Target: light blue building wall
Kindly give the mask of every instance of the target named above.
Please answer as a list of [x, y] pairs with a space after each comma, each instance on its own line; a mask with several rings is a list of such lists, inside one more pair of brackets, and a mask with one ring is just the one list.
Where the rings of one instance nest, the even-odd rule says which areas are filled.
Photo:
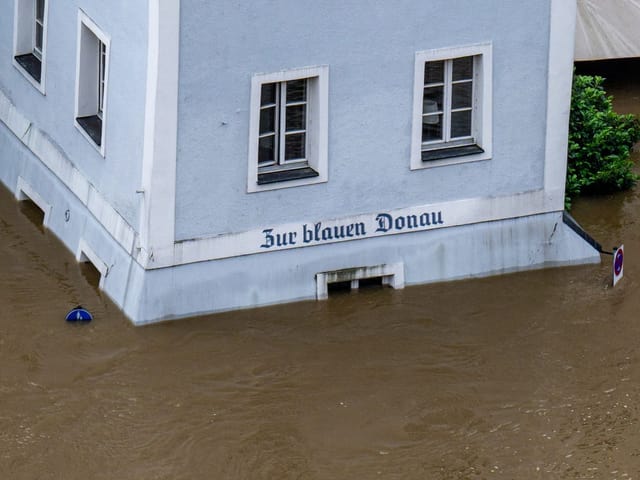
[[[46, 66], [42, 80], [44, 93], [30, 83], [28, 76], [13, 65], [14, 9], [22, 0], [0, 0], [0, 87], [10, 102], [38, 129], [44, 132], [81, 173], [131, 225], [137, 225], [139, 218], [139, 196], [135, 193], [140, 186], [144, 123], [147, 51], [147, 2], [120, 0], [105, 2], [92, 0], [74, 1], [66, 0], [48, 1], [46, 20]], [[74, 127], [76, 84], [78, 14], [83, 11], [110, 39], [110, 54], [108, 60], [109, 81], [106, 102], [105, 123], [105, 157]]]
[[[385, 209], [467, 198], [498, 196], [543, 188], [550, 1], [522, 2], [484, 1], [435, 1], [369, 2], [312, 1], [286, 2], [257, 1], [246, 4], [184, 0], [181, 5], [179, 116], [176, 207], [176, 239], [188, 239], [307, 218], [330, 218]], [[490, 42], [493, 48], [493, 157], [488, 161], [414, 171], [409, 170], [413, 92], [414, 54], [420, 50]], [[247, 194], [246, 164], [248, 152], [249, 99], [252, 75], [315, 65], [329, 65], [329, 181], [322, 184]]]

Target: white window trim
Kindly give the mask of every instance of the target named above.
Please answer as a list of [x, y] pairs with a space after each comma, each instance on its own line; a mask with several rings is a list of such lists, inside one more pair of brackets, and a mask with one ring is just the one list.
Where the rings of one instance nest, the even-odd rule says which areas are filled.
[[[80, 9], [78, 13], [76, 50], [76, 68], [75, 91], [74, 124], [76, 128], [101, 155], [105, 158], [106, 152], [105, 146], [106, 142], [106, 130], [108, 102], [108, 93], [110, 62], [109, 63], [110, 51], [110, 37], [106, 34]], [[102, 121], [101, 144], [99, 147], [85, 130], [78, 122], [77, 119], [80, 115], [80, 83], [82, 74], [81, 69], [82, 41], [82, 27], [87, 28], [101, 42], [105, 45], [105, 51], [106, 61], [105, 69], [103, 110], [101, 116]], [[99, 114], [96, 104], [96, 110], [95, 115]], [[98, 55], [97, 62], [100, 60], [98, 51]]]
[[[324, 65], [287, 70], [273, 73], [253, 75], [251, 82], [250, 111], [247, 186], [248, 193], [272, 190], [328, 182], [328, 66]], [[317, 172], [319, 176], [266, 184], [258, 185], [258, 144], [261, 88], [263, 84], [268, 83], [284, 82], [299, 79], [313, 79], [313, 84], [307, 93], [313, 99], [308, 99], [308, 114], [307, 126], [308, 144], [307, 159], [308, 165]]]
[[[464, 46], [451, 47], [421, 51], [416, 53], [414, 69], [414, 88], [410, 169], [415, 170], [490, 159], [492, 155], [492, 43], [483, 43]], [[474, 73], [474, 103], [474, 130], [476, 143], [485, 151], [477, 154], [440, 159], [426, 162], [422, 162], [422, 127], [424, 76], [424, 67], [426, 62], [450, 59], [468, 56], [481, 56], [481, 61], [477, 62], [478, 67]]]
[[40, 82], [36, 81], [30, 73], [16, 61], [15, 57], [24, 54], [33, 53], [35, 45], [35, 0], [14, 0], [13, 51], [12, 62], [14, 67], [41, 93], [45, 96], [45, 91], [47, 44], [48, 16], [49, 4], [48, 0], [44, 2], [43, 23], [43, 35], [42, 54], [40, 59], [41, 65], [41, 69]]

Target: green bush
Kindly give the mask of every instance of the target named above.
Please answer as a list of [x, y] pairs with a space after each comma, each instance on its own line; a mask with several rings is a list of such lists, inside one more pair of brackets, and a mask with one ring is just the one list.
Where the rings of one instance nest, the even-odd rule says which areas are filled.
[[633, 114], [619, 115], [613, 111], [611, 97], [607, 96], [603, 86], [604, 78], [596, 76], [575, 75], [573, 80], [569, 134], [569, 144], [565, 204], [568, 209], [572, 199], [581, 194], [590, 194], [607, 193], [627, 189], [634, 185], [638, 177], [632, 171], [633, 163], [630, 159], [631, 148], [640, 138], [640, 123]]

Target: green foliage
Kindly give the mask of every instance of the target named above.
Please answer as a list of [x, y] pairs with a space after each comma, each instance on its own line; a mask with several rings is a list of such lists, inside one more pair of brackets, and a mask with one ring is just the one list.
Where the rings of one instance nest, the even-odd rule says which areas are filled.
[[590, 194], [607, 193], [627, 189], [634, 185], [638, 178], [632, 171], [633, 163], [630, 159], [631, 148], [640, 138], [640, 122], [633, 114], [619, 115], [613, 111], [611, 97], [607, 96], [603, 86], [604, 78], [596, 76], [575, 75], [573, 80], [569, 134], [569, 144], [565, 204], [568, 209], [573, 198], [580, 194]]

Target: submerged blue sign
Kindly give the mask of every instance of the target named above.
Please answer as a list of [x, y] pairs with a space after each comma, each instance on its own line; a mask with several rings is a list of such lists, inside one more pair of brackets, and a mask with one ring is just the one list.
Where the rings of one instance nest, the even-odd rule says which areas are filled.
[[81, 306], [77, 306], [69, 312], [66, 316], [65, 320], [68, 322], [88, 322], [92, 320], [92, 315], [85, 309]]
[[444, 225], [442, 211], [437, 212], [424, 212], [420, 214], [396, 215], [389, 213], [380, 213], [372, 217], [370, 222], [363, 221], [344, 223], [325, 223], [319, 222], [312, 224], [302, 224], [298, 229], [282, 231], [277, 231], [273, 228], [262, 229], [263, 241], [259, 248], [264, 249], [311, 245], [322, 243], [328, 243], [359, 238], [364, 238], [390, 234], [424, 230], [440, 225]]

